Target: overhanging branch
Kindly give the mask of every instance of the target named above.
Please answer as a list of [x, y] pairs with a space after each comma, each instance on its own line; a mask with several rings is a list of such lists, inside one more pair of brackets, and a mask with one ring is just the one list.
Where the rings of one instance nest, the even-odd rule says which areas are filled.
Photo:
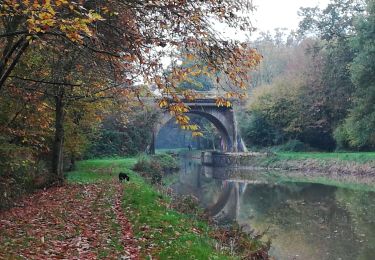
[[20, 80], [33, 82], [37, 83], [53, 85], [67, 86], [71, 86], [76, 87], [82, 86], [82, 84], [75, 84], [64, 82], [58, 82], [48, 81], [32, 79], [28, 78], [24, 78], [16, 76], [10, 76], [10, 78], [15, 78]]

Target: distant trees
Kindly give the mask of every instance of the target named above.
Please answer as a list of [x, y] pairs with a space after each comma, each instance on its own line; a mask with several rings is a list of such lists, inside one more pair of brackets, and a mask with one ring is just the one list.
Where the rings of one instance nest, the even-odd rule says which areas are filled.
[[[297, 57], [296, 54], [297, 48], [292, 48], [299, 44], [299, 40], [295, 37], [296, 35], [292, 33], [288, 36], [284, 29], [278, 28], [273, 33], [267, 32], [261, 32], [259, 37], [251, 44], [263, 55], [263, 59], [257, 70], [251, 72], [251, 80], [249, 83], [250, 86], [255, 87], [271, 84], [274, 79], [285, 73], [294, 66], [296, 65], [297, 60], [291, 61]], [[288, 37], [287, 42], [284, 39]]]
[[103, 119], [95, 134], [89, 137], [89, 141], [85, 150], [84, 157], [89, 158], [93, 158], [107, 156], [119, 156], [134, 155], [140, 152], [145, 152], [147, 148], [150, 144], [152, 139], [152, 132], [159, 117], [158, 111], [153, 111], [154, 108], [145, 106], [144, 108], [138, 107], [127, 111], [125, 118], [124, 117], [124, 111], [113, 111], [107, 114]]
[[284, 36], [280, 41], [280, 29], [273, 34], [263, 34], [263, 39], [256, 42], [265, 62], [253, 75], [259, 87], [251, 95], [247, 118], [242, 124], [242, 131], [245, 135], [248, 144], [261, 146], [282, 144], [290, 140], [296, 139], [318, 149], [329, 150], [340, 148], [368, 149], [374, 147], [374, 96], [375, 90], [372, 83], [374, 79], [373, 61], [373, 43], [374, 39], [373, 26], [373, 1], [367, 1], [367, 12], [364, 12], [365, 6], [365, 1], [334, 0], [323, 10], [316, 8], [301, 8], [302, 19], [297, 37], [293, 32], [289, 37]]

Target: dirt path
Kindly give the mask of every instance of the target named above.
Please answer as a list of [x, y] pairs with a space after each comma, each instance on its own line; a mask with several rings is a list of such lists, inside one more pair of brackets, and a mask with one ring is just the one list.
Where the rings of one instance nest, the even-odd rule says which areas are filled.
[[68, 185], [39, 192], [20, 202], [18, 207], [0, 213], [0, 259], [95, 259], [99, 258], [106, 259], [138, 259], [139, 252], [133, 237], [131, 226], [127, 220], [121, 207], [121, 200], [123, 189], [120, 184], [105, 182], [107, 183], [80, 185]]

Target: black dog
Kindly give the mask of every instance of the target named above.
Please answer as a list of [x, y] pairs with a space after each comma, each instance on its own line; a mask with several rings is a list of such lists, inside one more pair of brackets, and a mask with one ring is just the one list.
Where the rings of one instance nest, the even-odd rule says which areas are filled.
[[130, 178], [126, 173], [120, 172], [119, 175], [119, 181], [122, 182], [124, 180], [129, 181], [130, 179]]

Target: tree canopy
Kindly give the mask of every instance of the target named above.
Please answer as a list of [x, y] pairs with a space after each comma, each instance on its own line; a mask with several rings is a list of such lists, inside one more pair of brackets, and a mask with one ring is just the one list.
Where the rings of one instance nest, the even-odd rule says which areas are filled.
[[[196, 132], [197, 128], [189, 122], [189, 118], [184, 114], [189, 108], [183, 103], [183, 99], [192, 99], [197, 95], [194, 90], [180, 87], [181, 83], [194, 75], [202, 74], [214, 79], [218, 87], [224, 87], [227, 81], [238, 88], [226, 95], [218, 98], [218, 104], [227, 104], [223, 99], [236, 95], [242, 95], [248, 79], [248, 70], [253, 68], [260, 62], [260, 55], [246, 43], [222, 38], [214, 24], [221, 23], [232, 28], [247, 31], [252, 30], [250, 19], [242, 14], [254, 10], [250, 0], [231, 1], [227, 0], [206, 0], [202, 1], [184, 0], [161, 0], [140, 1], [136, 0], [82, 1], [50, 0], [46, 1], [4, 0], [0, 5], [0, 119], [2, 123], [0, 131], [2, 143], [24, 147], [38, 147], [33, 154], [34, 162], [43, 152], [51, 156], [51, 170], [60, 182], [63, 178], [64, 147], [71, 154], [80, 154], [80, 149], [89, 138], [83, 135], [98, 128], [93, 125], [91, 129], [86, 122], [100, 122], [114, 106], [126, 115], [130, 108], [139, 108], [134, 102], [145, 97], [153, 97], [161, 108], [168, 110], [173, 114], [180, 125]], [[186, 67], [180, 65], [181, 60], [199, 60], [198, 64]], [[151, 86], [157, 88], [159, 95], [152, 95]], [[165, 73], [165, 62], [170, 64], [169, 73]]]

